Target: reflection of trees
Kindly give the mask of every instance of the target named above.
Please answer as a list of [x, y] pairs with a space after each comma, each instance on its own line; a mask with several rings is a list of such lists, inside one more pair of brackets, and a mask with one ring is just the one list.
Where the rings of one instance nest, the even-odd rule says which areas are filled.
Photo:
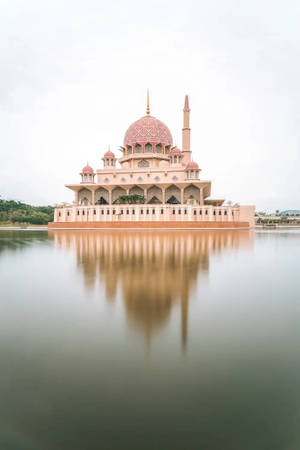
[[0, 254], [5, 251], [18, 251], [23, 250], [37, 243], [43, 242], [45, 243], [48, 241], [49, 237], [45, 231], [25, 230], [24, 231], [20, 230], [0, 230]]
[[248, 244], [251, 240], [251, 232], [231, 231], [206, 231], [202, 232], [192, 231], [170, 232], [134, 231], [69, 231], [50, 231], [49, 233], [60, 247], [76, 249], [78, 267], [83, 271], [86, 287], [91, 288], [95, 286], [98, 276], [105, 287], [107, 299], [111, 301], [115, 298], [118, 284], [121, 288], [128, 318], [134, 325], [143, 331], [148, 338], [168, 320], [173, 306], [180, 303], [181, 307], [181, 326], [183, 346], [186, 346], [188, 322], [188, 303], [191, 290], [196, 284], [197, 277], [200, 272], [207, 274], [209, 269], [209, 253], [219, 252], [227, 248], [237, 248], [243, 243]]

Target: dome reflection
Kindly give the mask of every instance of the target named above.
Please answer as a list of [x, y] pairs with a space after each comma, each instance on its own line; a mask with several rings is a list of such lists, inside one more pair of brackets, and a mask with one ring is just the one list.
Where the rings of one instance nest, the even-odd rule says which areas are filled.
[[174, 231], [170, 232], [156, 231], [67, 231], [48, 231], [58, 247], [66, 249], [74, 249], [76, 253], [77, 267], [83, 272], [86, 290], [98, 288], [97, 281], [101, 281], [101, 288], [105, 288], [107, 300], [111, 302], [116, 298], [117, 288], [121, 289], [127, 317], [131, 324], [142, 332], [149, 341], [153, 333], [157, 331], [165, 325], [169, 318], [173, 307], [180, 305], [181, 311], [181, 336], [183, 349], [186, 345], [188, 332], [188, 305], [191, 291], [195, 289], [199, 275], [207, 276], [209, 271], [209, 259], [211, 255], [229, 249], [252, 246], [254, 234], [250, 231]]

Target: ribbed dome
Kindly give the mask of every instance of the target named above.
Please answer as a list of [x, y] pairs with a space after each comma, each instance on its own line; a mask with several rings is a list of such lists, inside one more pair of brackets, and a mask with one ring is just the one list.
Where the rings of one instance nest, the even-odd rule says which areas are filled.
[[146, 115], [135, 122], [131, 125], [126, 132], [124, 139], [124, 146], [129, 145], [136, 143], [148, 142], [153, 143], [151, 142], [161, 143], [167, 145], [172, 145], [172, 136], [169, 129], [164, 123], [157, 119], [149, 115]]
[[193, 161], [191, 162], [190, 162], [187, 164], [185, 169], [187, 170], [192, 169], [199, 169], [199, 167], [197, 163]]
[[109, 150], [104, 154], [104, 157], [116, 158], [115, 157], [114, 153]]
[[182, 153], [180, 149], [176, 147], [175, 147], [171, 149], [169, 153], [171, 155], [181, 155]]
[[94, 172], [93, 168], [88, 165], [86, 165], [82, 170], [83, 173], [88, 173], [93, 174]]

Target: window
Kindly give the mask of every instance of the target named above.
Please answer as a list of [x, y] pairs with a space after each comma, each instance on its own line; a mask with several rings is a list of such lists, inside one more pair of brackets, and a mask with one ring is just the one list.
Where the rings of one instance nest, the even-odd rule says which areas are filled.
[[121, 209], [120, 212], [121, 215], [123, 215], [123, 209]]
[[135, 210], [133, 208], [132, 212], [133, 216], [135, 214]]
[[107, 215], [111, 214], [110, 213], [110, 210], [108, 208], [107, 210]]
[[187, 214], [187, 210], [185, 208], [184, 213], [185, 214]]
[[59, 212], [58, 214], [59, 218], [61, 216], [61, 212]]
[[115, 210], [112, 211], [113, 215], [115, 215]]
[[152, 214], [155, 214], [155, 209], [153, 209], [152, 212]]
[[68, 217], [70, 214], [69, 210], [67, 213]]
[[172, 212], [173, 215], [175, 215], [175, 209], [173, 209]]
[[80, 211], [78, 209], [77, 214], [78, 215], [80, 215]]
[[149, 167], [149, 162], [146, 160], [141, 160], [140, 162], [139, 160], [138, 167]]
[[225, 210], [224, 213], [224, 215], [227, 215], [227, 210]]
[[149, 209], [147, 209], [146, 212], [146, 214], [149, 214]]
[[220, 211], [219, 209], [219, 215], [223, 214], [222, 213], [221, 209]]
[[101, 210], [101, 214], [103, 215], [104, 214], [104, 210]]
[[143, 209], [139, 212], [142, 214], [144, 213]]
[[128, 216], [129, 214], [129, 210], [127, 208], [126, 213]]
[[179, 214], [181, 215], [181, 210], [179, 208], [178, 213]]
[[201, 216], [202, 214], [202, 210], [200, 208], [199, 213]]
[[208, 210], [205, 210], [205, 214], [208, 215]]
[[214, 209], [213, 214], [214, 215], [216, 215], [216, 211]]
[[164, 211], [165, 210], [161, 209], [161, 214], [164, 214]]
[[83, 209], [82, 214], [83, 215], [85, 215], [85, 211]]
[[197, 211], [195, 210], [193, 211], [194, 215], [196, 215]]
[[96, 209], [94, 209], [94, 215], [96, 215]]

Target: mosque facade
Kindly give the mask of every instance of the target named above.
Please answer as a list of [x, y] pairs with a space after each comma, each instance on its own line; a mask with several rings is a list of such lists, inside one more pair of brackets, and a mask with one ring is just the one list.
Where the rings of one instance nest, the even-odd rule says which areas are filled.
[[67, 188], [73, 190], [75, 199], [73, 203], [60, 205], [55, 208], [54, 222], [49, 223], [49, 228], [159, 228], [163, 229], [208, 228], [252, 228], [254, 224], [254, 206], [246, 206], [225, 204], [225, 199], [211, 199], [211, 181], [202, 179], [200, 175], [201, 169], [193, 159], [190, 144], [190, 116], [189, 97], [185, 97], [183, 112], [182, 149], [173, 145], [173, 139], [169, 128], [161, 121], [150, 115], [149, 96], [147, 94], [147, 104], [146, 115], [130, 125], [125, 134], [123, 144], [119, 149], [122, 154], [118, 159], [110, 149], [102, 157], [103, 168], [95, 170], [88, 164], [81, 170], [79, 183], [67, 184]]

